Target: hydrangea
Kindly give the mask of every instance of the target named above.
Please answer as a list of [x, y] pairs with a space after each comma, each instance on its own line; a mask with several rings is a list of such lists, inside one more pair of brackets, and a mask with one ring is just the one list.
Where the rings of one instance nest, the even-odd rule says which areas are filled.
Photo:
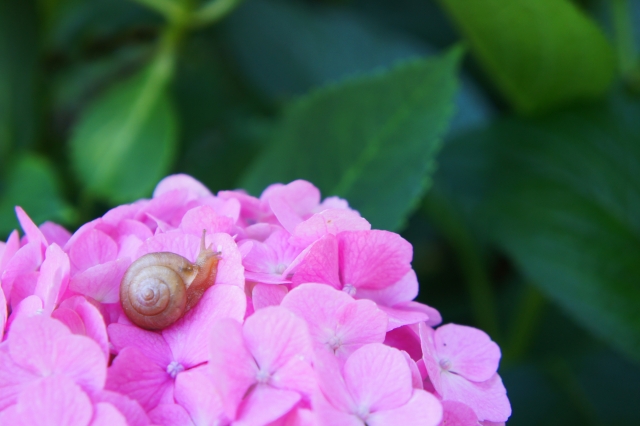
[[[151, 199], [117, 207], [72, 233], [48, 221], [38, 227], [20, 207], [15, 208], [24, 236], [15, 231], [0, 246], [0, 424], [40, 424], [44, 415], [51, 425], [149, 425], [453, 425], [502, 424], [512, 413], [504, 386], [497, 372], [501, 349], [482, 331], [461, 325], [442, 325], [438, 310], [415, 301], [419, 284], [411, 266], [413, 246], [397, 234], [375, 229], [343, 200], [334, 197], [321, 200], [319, 189], [303, 180], [269, 186], [258, 199], [240, 191], [222, 191], [215, 195], [189, 175], [173, 175], [160, 182]], [[120, 306], [120, 284], [130, 264], [148, 253], [171, 252], [195, 263], [202, 243], [217, 253], [216, 275], [198, 303], [173, 324], [161, 330], [144, 330], [130, 321]]]

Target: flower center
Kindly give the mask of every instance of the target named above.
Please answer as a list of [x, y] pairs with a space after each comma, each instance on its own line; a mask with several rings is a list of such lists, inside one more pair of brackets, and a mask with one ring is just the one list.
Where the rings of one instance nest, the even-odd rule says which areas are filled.
[[261, 368], [256, 375], [256, 381], [261, 384], [265, 384], [270, 380], [271, 376], [268, 371], [262, 370]]
[[439, 361], [440, 368], [446, 371], [447, 371], [451, 369], [452, 365], [451, 361], [448, 359], [444, 358]]
[[332, 335], [327, 342], [327, 344], [334, 352], [341, 347], [343, 343], [341, 338], [335, 335]]
[[286, 270], [287, 267], [288, 266], [282, 263], [280, 263], [274, 267], [274, 273], [280, 275]]
[[355, 286], [351, 284], [347, 284], [343, 287], [343, 291], [350, 295], [350, 296], [354, 297], [356, 293], [356, 289], [357, 290]]
[[185, 370], [184, 366], [176, 361], [172, 361], [167, 367], [166, 371], [172, 378], [176, 378], [177, 374]]

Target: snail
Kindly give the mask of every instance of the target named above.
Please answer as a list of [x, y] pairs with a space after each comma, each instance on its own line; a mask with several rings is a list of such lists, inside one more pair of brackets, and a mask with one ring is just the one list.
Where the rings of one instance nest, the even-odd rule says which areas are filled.
[[166, 328], [175, 322], [196, 305], [202, 297], [205, 291], [215, 283], [218, 264], [221, 253], [205, 247], [205, 230], [203, 230], [200, 251], [194, 264], [178, 254], [167, 252], [150, 253], [141, 257], [131, 264], [123, 276], [120, 287], [120, 298], [122, 307], [127, 317], [135, 324], [142, 328], [155, 330]]

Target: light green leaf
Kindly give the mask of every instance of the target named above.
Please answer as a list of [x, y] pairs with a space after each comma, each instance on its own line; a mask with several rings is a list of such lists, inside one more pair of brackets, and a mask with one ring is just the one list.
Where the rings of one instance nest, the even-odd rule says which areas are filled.
[[609, 87], [614, 73], [615, 61], [611, 47], [598, 27], [569, 0], [439, 0], [458, 26], [470, 44], [474, 53], [505, 97], [522, 113], [531, 113], [542, 111], [581, 98], [600, 97]]
[[19, 226], [15, 216], [14, 207], [19, 205], [26, 211], [36, 224], [49, 220], [64, 223], [71, 223], [75, 217], [75, 212], [64, 200], [61, 196], [57, 173], [48, 161], [43, 158], [31, 155], [27, 155], [20, 158], [9, 170], [4, 191], [0, 195], [0, 236], [4, 236]]
[[532, 121], [508, 120], [482, 132], [477, 132], [451, 142], [440, 157], [443, 167], [436, 178], [438, 190], [448, 194], [467, 210], [471, 220], [510, 255], [528, 278], [590, 330], [629, 355], [640, 360], [640, 201], [640, 133], [636, 125], [640, 116], [640, 104], [625, 103], [613, 106], [569, 111], [544, 120]]
[[93, 196], [105, 198], [114, 203], [128, 202], [150, 194], [157, 181], [165, 175], [171, 166], [177, 140], [177, 117], [166, 92], [169, 71], [156, 65], [111, 89], [87, 108], [76, 125], [71, 142], [71, 150], [73, 165], [82, 185]]
[[307, 179], [319, 187], [325, 196], [336, 195], [343, 197], [377, 228], [396, 229], [401, 226], [410, 210], [429, 185], [434, 166], [434, 157], [440, 146], [442, 136], [453, 113], [453, 102], [457, 87], [456, 72], [462, 49], [454, 49], [444, 56], [429, 60], [418, 60], [406, 63], [391, 70], [346, 81], [314, 92], [295, 103], [288, 109], [273, 136], [272, 143], [245, 176], [243, 187], [256, 194], [268, 184], [275, 182], [287, 182], [298, 178]]

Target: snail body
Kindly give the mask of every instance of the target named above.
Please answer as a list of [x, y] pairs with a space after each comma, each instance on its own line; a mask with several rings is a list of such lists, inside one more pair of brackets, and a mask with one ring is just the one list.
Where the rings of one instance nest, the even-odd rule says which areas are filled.
[[213, 251], [210, 247], [206, 248], [204, 243], [205, 233], [203, 232], [200, 250], [196, 262], [192, 263], [187, 259], [177, 254], [169, 252], [150, 253], [141, 257], [131, 264], [125, 273], [121, 282], [120, 291], [120, 300], [126, 316], [135, 324], [142, 328], [154, 330], [166, 328], [175, 322], [196, 305], [203, 295], [205, 291], [215, 283], [220, 253]]

